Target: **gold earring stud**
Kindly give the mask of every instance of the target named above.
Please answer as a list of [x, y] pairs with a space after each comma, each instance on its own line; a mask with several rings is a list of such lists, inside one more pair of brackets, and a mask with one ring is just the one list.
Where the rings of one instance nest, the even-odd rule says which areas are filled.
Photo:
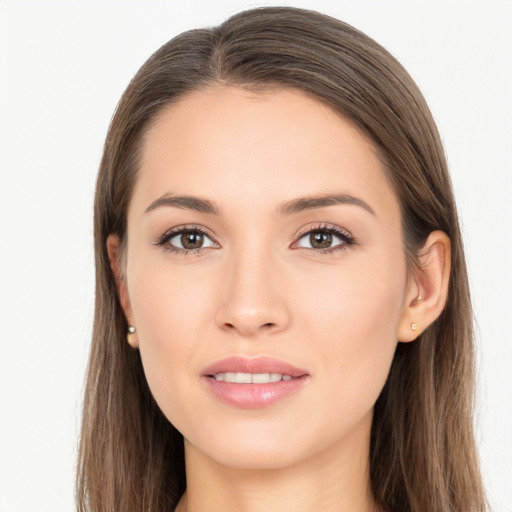
[[416, 331], [418, 328], [418, 324], [416, 323], [412, 323], [411, 325], [411, 329], [414, 331]]
[[130, 325], [129, 327], [128, 325], [127, 340], [130, 345], [132, 344], [132, 335], [136, 333], [136, 329], [135, 326]]

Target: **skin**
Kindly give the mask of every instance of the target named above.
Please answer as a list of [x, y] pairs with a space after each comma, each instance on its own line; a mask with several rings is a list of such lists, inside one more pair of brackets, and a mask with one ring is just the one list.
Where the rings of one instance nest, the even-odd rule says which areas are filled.
[[[240, 88], [218, 86], [192, 93], [162, 111], [145, 136], [140, 170], [128, 210], [128, 241], [124, 267], [119, 267], [119, 241], [112, 235], [107, 242], [113, 270], [119, 278], [119, 294], [128, 322], [138, 329], [128, 342], [140, 351], [149, 387], [163, 412], [185, 437], [187, 488], [178, 511], [367, 511], [373, 509], [368, 476], [369, 437], [374, 404], [386, 380], [398, 340], [409, 343], [440, 314], [446, 299], [449, 271], [449, 240], [443, 232], [431, 233], [420, 256], [424, 271], [407, 275], [399, 205], [383, 171], [377, 153], [364, 135], [327, 107], [295, 90], [276, 90], [258, 94]], [[309, 377], [297, 393], [261, 409], [245, 409], [220, 402], [202, 382], [201, 371], [209, 364], [232, 355], [273, 357], [307, 370]], [[335, 204], [280, 216], [276, 211], [281, 204], [299, 197], [327, 193], [347, 194], [364, 202], [372, 211], [358, 204]], [[169, 228], [192, 225], [203, 227], [208, 233], [200, 250], [183, 255], [168, 251], [169, 243], [179, 247], [180, 235], [161, 246], [155, 244]], [[145, 211], [165, 194], [192, 195], [214, 201], [223, 212], [221, 216], [164, 205]], [[334, 236], [330, 247], [342, 249], [321, 254], [305, 232], [326, 224], [339, 227], [355, 239], [351, 245]]]

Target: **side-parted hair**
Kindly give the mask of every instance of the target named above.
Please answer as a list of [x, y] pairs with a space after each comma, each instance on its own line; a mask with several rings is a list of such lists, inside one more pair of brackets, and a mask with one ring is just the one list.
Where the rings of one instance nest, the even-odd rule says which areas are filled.
[[388, 379], [375, 405], [370, 444], [370, 478], [374, 499], [382, 511], [413, 512], [481, 512], [487, 509], [478, 464], [473, 425], [474, 359], [472, 312], [460, 230], [445, 155], [435, 123], [419, 89], [405, 70], [388, 52], [369, 37], [341, 21], [313, 11], [283, 7], [251, 9], [234, 15], [218, 27], [186, 31], [157, 50], [137, 73], [120, 99], [107, 136], [97, 182], [94, 216], [96, 272], [96, 298], [93, 336], [86, 383], [76, 482], [77, 507], [80, 512], [169, 512], [176, 506], [186, 487], [182, 436], [163, 415], [148, 389], [139, 352], [126, 343], [127, 329], [105, 243], [109, 234], [116, 234], [124, 247], [127, 228], [127, 209], [138, 170], [143, 137], [156, 115], [167, 105], [181, 99], [187, 93], [221, 83], [256, 90], [294, 88], [327, 105], [361, 130], [375, 146], [401, 207], [404, 245], [409, 271], [419, 266], [418, 252], [432, 230], [443, 230], [451, 240], [451, 274], [447, 303], [439, 318], [412, 343], [398, 343]]

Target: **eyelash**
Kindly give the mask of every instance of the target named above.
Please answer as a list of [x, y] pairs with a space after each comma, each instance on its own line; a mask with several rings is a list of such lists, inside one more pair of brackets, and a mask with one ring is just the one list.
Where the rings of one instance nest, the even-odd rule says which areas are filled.
[[[341, 239], [343, 243], [327, 249], [313, 249], [305, 248], [321, 254], [332, 254], [339, 251], [347, 250], [348, 247], [356, 243], [356, 238], [346, 231], [338, 227], [331, 224], [322, 223], [302, 231], [298, 235], [298, 242], [306, 235], [316, 232], [323, 232], [332, 234]], [[192, 249], [181, 249], [173, 246], [168, 243], [171, 239], [177, 235], [185, 233], [199, 233], [206, 236], [215, 243], [209, 233], [200, 226], [196, 225], [189, 225], [173, 228], [167, 231], [153, 243], [155, 245], [161, 247], [170, 252], [185, 256], [191, 253], [195, 255], [204, 248]]]
[[184, 233], [199, 233], [204, 235], [211, 239], [212, 238], [207, 231], [200, 226], [196, 225], [188, 225], [170, 229], [165, 232], [154, 244], [154, 245], [162, 247], [166, 250], [172, 253], [176, 253], [184, 256], [190, 253], [196, 254], [203, 248], [195, 249], [181, 249], [173, 246], [168, 243], [171, 239], [177, 235]]
[[305, 230], [298, 233], [298, 241], [302, 239], [306, 235], [316, 232], [323, 232], [335, 235], [343, 241], [343, 243], [327, 249], [309, 249], [321, 254], [332, 254], [341, 251], [347, 250], [349, 246], [356, 244], [356, 238], [347, 231], [334, 225], [325, 223], [321, 223], [313, 227], [309, 227]]

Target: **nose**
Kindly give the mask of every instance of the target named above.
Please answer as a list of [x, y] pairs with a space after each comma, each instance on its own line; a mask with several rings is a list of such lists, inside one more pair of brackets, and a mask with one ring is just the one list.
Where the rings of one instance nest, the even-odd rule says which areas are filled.
[[233, 255], [225, 261], [226, 270], [223, 274], [218, 296], [220, 300], [216, 313], [216, 323], [223, 330], [235, 332], [244, 337], [257, 337], [265, 333], [269, 334], [279, 332], [286, 328], [290, 321], [290, 312], [288, 306], [287, 293], [282, 270], [278, 268], [277, 262], [267, 250], [251, 251], [247, 250]]

